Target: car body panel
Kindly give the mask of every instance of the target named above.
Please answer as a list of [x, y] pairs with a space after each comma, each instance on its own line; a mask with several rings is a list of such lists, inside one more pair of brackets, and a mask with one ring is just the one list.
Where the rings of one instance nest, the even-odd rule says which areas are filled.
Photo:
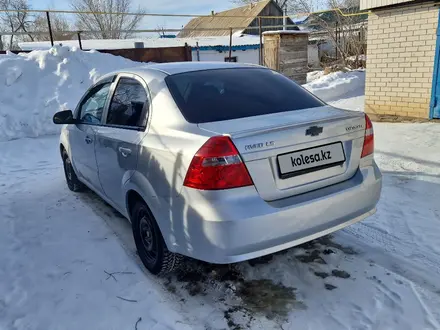
[[376, 204], [380, 196], [382, 177], [375, 163], [358, 170], [355, 176], [343, 182], [300, 195], [272, 202], [263, 201], [253, 186], [233, 189], [227, 195], [220, 191], [205, 193], [189, 188], [183, 190], [181, 199], [176, 199], [174, 214], [181, 218], [174, 218], [174, 222], [183, 223], [184, 230], [176, 240], [176, 247], [169, 246], [174, 251], [205, 261], [217, 263], [231, 263], [258, 257], [288, 248], [327, 234], [361, 220], [374, 213]]
[[[117, 206], [122, 209], [126, 207], [126, 196], [121, 188], [130, 179], [137, 167], [141, 141], [145, 136], [147, 131], [147, 127], [142, 129], [135, 127], [124, 126], [124, 127], [106, 124], [110, 103], [116, 87], [121, 78], [128, 78], [133, 79], [140, 83], [144, 88], [148, 98], [151, 98], [145, 81], [139, 76], [129, 73], [120, 73], [114, 81], [110, 91], [109, 101], [104, 111], [101, 126], [96, 127], [95, 132], [95, 141], [96, 162], [99, 169], [99, 177], [104, 194]], [[150, 116], [151, 110], [151, 105], [146, 111], [147, 115]]]
[[[326, 234], [361, 220], [374, 212], [381, 190], [382, 178], [372, 155], [360, 159], [364, 139], [365, 123], [362, 113], [337, 109], [329, 106], [211, 123], [193, 124], [186, 121], [175, 102], [164, 80], [167, 75], [191, 71], [240, 67], [254, 67], [228, 63], [173, 63], [149, 65], [106, 75], [99, 81], [112, 79], [111, 95], [118, 79], [111, 78], [116, 74], [142, 80], [151, 99], [147, 127], [143, 130], [109, 126], [105, 124], [106, 106], [101, 124], [88, 127], [94, 134], [94, 153], [90, 157], [95, 163], [99, 185], [91, 184], [80, 163], [76, 162], [79, 139], [71, 136], [77, 125], [63, 126], [60, 142], [68, 152], [79, 178], [126, 217], [130, 217], [128, 194], [133, 190], [142, 197], [153, 213], [169, 250], [209, 262], [222, 263], [236, 262], [278, 251]], [[254, 182], [253, 186], [214, 191], [207, 191], [184, 187], [184, 180], [193, 156], [208, 139], [217, 135], [226, 135], [231, 137]], [[328, 144], [341, 142], [346, 160], [343, 164], [284, 179], [280, 178], [277, 160], [279, 155]], [[306, 131], [316, 125], [320, 134], [308, 135]], [[130, 154], [124, 157], [121, 152], [130, 148]], [[258, 148], [248, 148], [256, 143]]]
[[[262, 116], [204, 124], [198, 124], [201, 128], [217, 134], [229, 134], [242, 157], [261, 197], [268, 201], [283, 198], [313, 190], [348, 179], [357, 171], [362, 150], [365, 127], [364, 113], [343, 110], [325, 106], [325, 107], [278, 113]], [[280, 177], [278, 165], [278, 156], [285, 154], [339, 142], [342, 142], [346, 160], [341, 166], [331, 167], [301, 175], [287, 178]], [[319, 127], [323, 132], [316, 136], [310, 136], [305, 133], [311, 127]]]
[[95, 189], [100, 189], [100, 184], [95, 155], [95, 145], [96, 141], [95, 134], [95, 127], [90, 125], [84, 125], [80, 124], [69, 127], [69, 136], [70, 152], [75, 155], [73, 162], [78, 175], [82, 177], [86, 181]]
[[141, 139], [144, 137], [144, 133], [133, 130], [127, 130], [119, 128], [102, 126], [96, 129], [95, 145], [96, 155], [96, 162], [99, 169], [99, 178], [104, 193], [116, 204], [121, 208], [125, 207], [125, 197], [121, 188], [130, 178], [136, 169], [138, 164], [138, 159]]

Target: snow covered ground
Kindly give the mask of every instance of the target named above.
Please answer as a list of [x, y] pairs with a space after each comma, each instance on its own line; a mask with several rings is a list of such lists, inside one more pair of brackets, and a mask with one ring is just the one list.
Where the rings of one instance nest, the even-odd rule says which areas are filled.
[[[332, 235], [272, 256], [230, 266], [216, 266], [190, 260], [183, 270], [165, 278], [157, 278], [145, 272], [136, 254], [129, 223], [92, 193], [74, 194], [65, 185], [58, 149], [58, 137], [53, 135], [0, 142], [0, 330], [27, 330], [90, 329], [97, 330], [154, 329], [333, 329], [440, 329], [440, 177], [440, 125], [431, 123], [419, 124], [399, 124], [375, 123], [376, 159], [384, 174], [383, 194], [376, 214], [367, 220]], [[335, 94], [328, 94], [333, 105], [347, 104], [354, 109], [362, 109], [362, 82], [354, 90], [346, 80], [362, 79], [363, 72], [357, 72], [334, 79], [329, 75], [314, 81], [314, 92], [333, 88]], [[6, 138], [21, 136], [10, 133]]]

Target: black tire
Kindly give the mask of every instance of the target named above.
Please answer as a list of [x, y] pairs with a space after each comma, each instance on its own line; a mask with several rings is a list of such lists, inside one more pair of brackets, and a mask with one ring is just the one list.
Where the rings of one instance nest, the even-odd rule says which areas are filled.
[[70, 190], [74, 192], [79, 192], [84, 191], [86, 187], [85, 186], [82, 182], [80, 182], [74, 170], [69, 157], [66, 151], [63, 151], [62, 155], [64, 171], [67, 185]]
[[159, 228], [151, 212], [145, 203], [141, 202], [137, 202], [131, 211], [131, 215], [133, 234], [138, 253], [141, 260], [145, 267], [154, 275], [162, 275], [171, 272], [179, 267], [180, 264], [183, 257], [181, 255], [170, 252], [167, 248]]

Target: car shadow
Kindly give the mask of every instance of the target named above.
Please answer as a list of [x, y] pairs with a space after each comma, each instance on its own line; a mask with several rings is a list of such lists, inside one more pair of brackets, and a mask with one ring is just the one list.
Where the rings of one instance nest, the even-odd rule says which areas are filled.
[[[228, 265], [222, 265], [212, 264], [186, 257], [180, 268], [174, 272], [159, 278], [150, 275], [143, 266], [137, 254], [129, 221], [92, 191], [88, 191], [80, 195], [79, 199], [89, 206], [107, 225], [118, 239], [128, 256], [134, 260], [146, 275], [164, 288], [177, 301], [187, 306], [202, 304], [218, 310], [223, 314], [224, 321], [229, 329], [251, 329], [256, 319], [264, 318], [270, 324], [278, 326], [288, 321], [289, 314], [293, 312], [307, 309], [307, 303], [299, 293], [298, 288], [284, 284], [278, 279], [271, 276], [262, 269], [276, 267], [279, 262], [288, 263], [292, 268], [296, 264], [303, 264], [317, 280], [323, 281], [322, 291], [333, 290], [338, 287], [326, 282], [330, 277], [347, 278], [351, 277], [348, 273], [343, 271], [332, 273], [332, 269], [324, 271], [311, 269], [319, 268], [326, 264], [325, 258], [334, 253], [346, 254], [350, 256], [355, 256], [357, 252], [351, 247], [335, 242], [331, 236], [327, 236], [278, 253], [247, 261]], [[173, 225], [173, 230], [183, 230], [183, 224], [176, 225], [170, 220]], [[192, 217], [192, 211], [190, 207], [185, 213], [188, 217]]]
[[[358, 302], [357, 291], [350, 291], [356, 281], [362, 281], [366, 291], [379, 285], [383, 285], [384, 277], [390, 276], [389, 265], [382, 263], [383, 271], [368, 272], [376, 265], [376, 261], [366, 257], [366, 252], [363, 245], [350, 245], [354, 240], [347, 244], [343, 243], [343, 236], [335, 233], [268, 256], [230, 265], [215, 265], [189, 258], [186, 258], [181, 268], [165, 277], [155, 279], [159, 284], [185, 306], [193, 306], [199, 304], [210, 307], [213, 312], [220, 310], [226, 325], [231, 329], [252, 328], [256, 321], [266, 320], [270, 324], [280, 327], [289, 321], [289, 315], [306, 311], [327, 292], [336, 292], [341, 289], [347, 301]], [[440, 186], [436, 183], [426, 181], [434, 178], [427, 176], [426, 180], [417, 179], [423, 173], [408, 173], [408, 178], [402, 178], [402, 173], [385, 172], [385, 184], [382, 200], [379, 204], [376, 219], [384, 217], [384, 221], [391, 221], [391, 226], [398, 226], [398, 222], [388, 219], [397, 205], [403, 213], [408, 212], [417, 217], [435, 216], [439, 210], [421, 212], [427, 202], [414, 197], [426, 195], [428, 191], [432, 201], [440, 199]], [[193, 228], [200, 222], [192, 220], [202, 216], [190, 205], [180, 208], [174, 207], [183, 204], [178, 201], [181, 178], [181, 156], [178, 150], [174, 156], [175, 161], [171, 180], [167, 179], [166, 173], [160, 166], [160, 162], [152, 156], [147, 157], [143, 154], [142, 159], [158, 170], [149, 174], [171, 183], [164, 188], [175, 213], [164, 219], [157, 219], [168, 224], [170, 235], [186, 238], [177, 244], [185, 244], [190, 248], [192, 239], [200, 240], [204, 234], [201, 228]], [[126, 251], [144, 270], [137, 255], [130, 224], [126, 219], [92, 192], [88, 191], [78, 197], [89, 206], [107, 223]], [[410, 280], [416, 280], [417, 273], [412, 274], [407, 270], [403, 270], [402, 275], [409, 276]], [[183, 232], [198, 233], [195, 237], [178, 235]]]

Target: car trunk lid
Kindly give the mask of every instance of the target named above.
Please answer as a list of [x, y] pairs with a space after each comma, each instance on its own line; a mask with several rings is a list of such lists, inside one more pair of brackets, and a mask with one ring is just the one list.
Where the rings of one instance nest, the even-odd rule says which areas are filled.
[[237, 148], [250, 174], [258, 192], [263, 199], [269, 201], [288, 197], [317, 189], [346, 180], [353, 176], [358, 168], [362, 149], [365, 127], [365, 121], [363, 113], [338, 109], [330, 106], [325, 106], [316, 108], [222, 121], [197, 124], [199, 128], [218, 135], [229, 135]]

